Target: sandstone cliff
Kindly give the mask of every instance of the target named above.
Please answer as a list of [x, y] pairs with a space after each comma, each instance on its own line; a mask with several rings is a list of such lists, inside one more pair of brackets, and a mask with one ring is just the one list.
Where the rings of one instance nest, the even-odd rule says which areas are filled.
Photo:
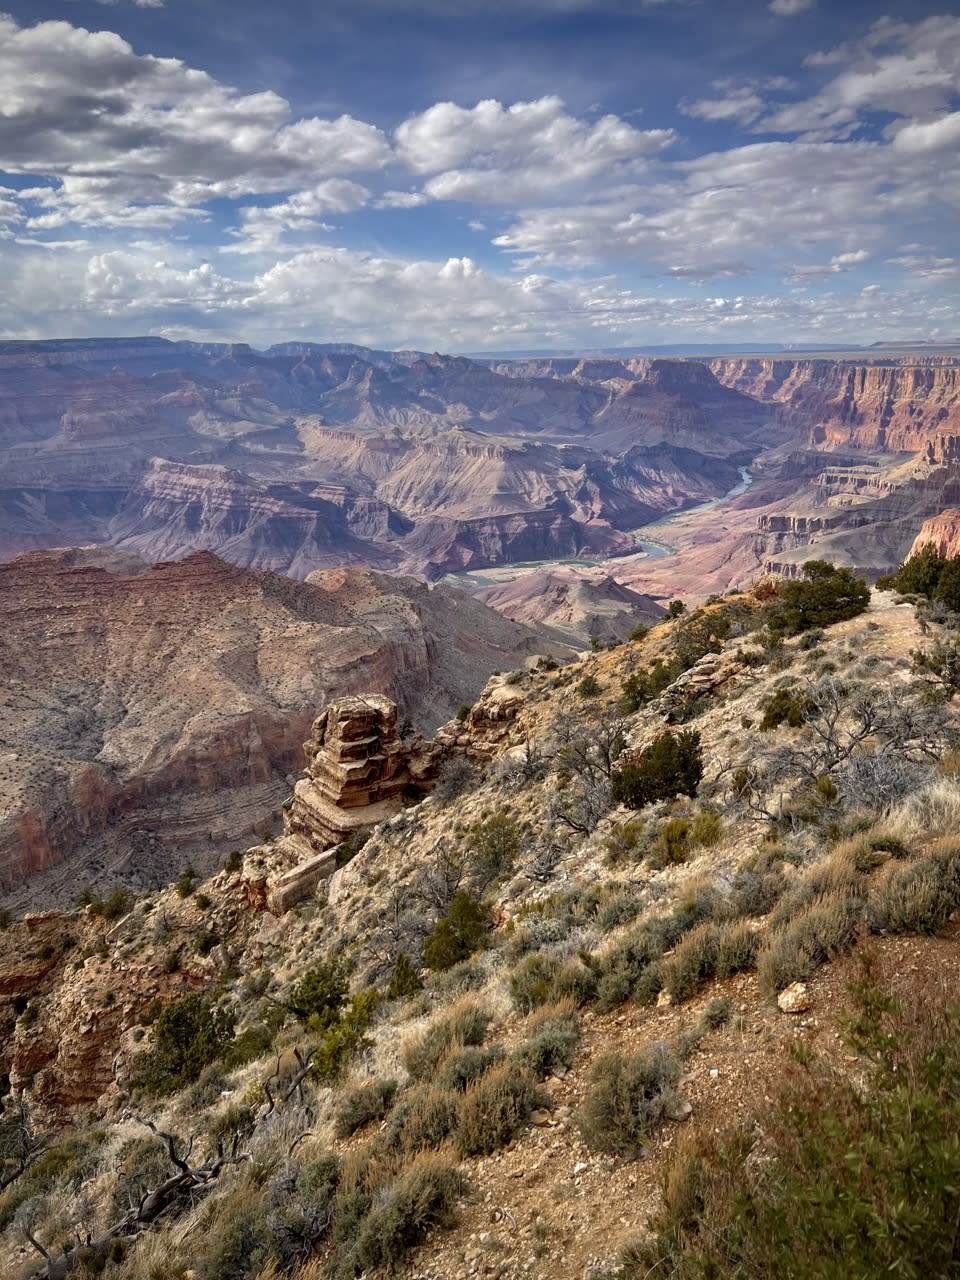
[[960, 425], [960, 368], [953, 366], [931, 366], [912, 362], [862, 365], [834, 360], [771, 360], [749, 359], [712, 360], [709, 366], [722, 384], [780, 406], [780, 419], [797, 430], [812, 444], [827, 449], [850, 447], [897, 452], [914, 452], [924, 447], [935, 433], [954, 430]]
[[950, 558], [960, 556], [960, 508], [950, 507], [924, 522], [905, 558], [909, 558], [928, 545], [933, 545], [942, 556]]

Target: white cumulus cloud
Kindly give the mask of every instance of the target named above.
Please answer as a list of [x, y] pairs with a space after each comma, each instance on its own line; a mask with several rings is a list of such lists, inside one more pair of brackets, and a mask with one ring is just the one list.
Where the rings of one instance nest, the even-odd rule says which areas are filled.
[[104, 223], [146, 221], [160, 209], [190, 209], [218, 196], [234, 197], [291, 190], [321, 179], [380, 168], [390, 158], [390, 147], [380, 129], [352, 118], [292, 120], [289, 104], [273, 91], [245, 95], [177, 59], [137, 54], [125, 40], [111, 32], [91, 32], [57, 20], [22, 29], [13, 18], [0, 14], [0, 82], [3, 86], [3, 109], [0, 113], [0, 154], [7, 173], [34, 174], [60, 182], [42, 197], [50, 218], [59, 213], [61, 222]]
[[549, 96], [530, 102], [518, 102], [508, 106], [489, 98], [468, 109], [451, 102], [439, 103], [400, 124], [395, 133], [398, 158], [417, 174], [433, 174], [423, 190], [434, 199], [486, 202], [507, 202], [537, 199], [556, 189], [601, 177], [610, 178], [625, 167], [635, 166], [669, 146], [677, 136], [672, 129], [640, 130], [615, 115], [606, 115], [592, 124], [569, 115], [560, 97]]

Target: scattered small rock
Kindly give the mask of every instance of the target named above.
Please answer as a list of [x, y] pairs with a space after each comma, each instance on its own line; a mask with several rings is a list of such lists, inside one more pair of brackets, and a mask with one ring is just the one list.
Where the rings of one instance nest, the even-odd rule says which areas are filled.
[[806, 1012], [810, 1007], [810, 1001], [806, 984], [801, 982], [794, 982], [779, 994], [777, 1002], [780, 1010], [785, 1013], [795, 1015]]

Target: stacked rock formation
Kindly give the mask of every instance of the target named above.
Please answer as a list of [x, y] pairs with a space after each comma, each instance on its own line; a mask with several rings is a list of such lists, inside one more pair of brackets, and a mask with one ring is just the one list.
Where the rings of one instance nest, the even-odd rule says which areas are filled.
[[[306, 898], [337, 869], [337, 849], [353, 836], [399, 813], [402, 808], [424, 797], [431, 788], [445, 749], [417, 738], [409, 748], [398, 735], [396, 703], [382, 695], [346, 696], [330, 704], [313, 723], [310, 740], [304, 744], [306, 769], [285, 809], [284, 832], [261, 863], [267, 872], [263, 885], [269, 909], [279, 914]], [[276, 875], [277, 865], [287, 868]], [[246, 873], [248, 882], [257, 878]]]

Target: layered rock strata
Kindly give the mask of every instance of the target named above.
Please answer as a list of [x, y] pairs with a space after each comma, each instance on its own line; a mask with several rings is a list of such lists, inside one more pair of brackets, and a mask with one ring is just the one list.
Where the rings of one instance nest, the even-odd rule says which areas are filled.
[[337, 699], [314, 721], [310, 739], [304, 743], [305, 773], [284, 809], [284, 832], [278, 840], [249, 850], [243, 867], [249, 902], [280, 914], [311, 895], [337, 869], [339, 849], [346, 841], [399, 813], [403, 808], [423, 798], [431, 789], [446, 750], [438, 743], [427, 743], [418, 736], [409, 746], [399, 737], [397, 705], [386, 697], [371, 694]]
[[428, 792], [441, 755], [418, 740], [416, 749], [406, 748], [397, 731], [397, 706], [389, 699], [375, 694], [336, 700], [314, 722], [310, 740], [304, 744], [307, 775], [296, 784], [292, 800], [286, 812], [283, 841], [312, 853], [343, 842], [358, 831], [368, 829]]

